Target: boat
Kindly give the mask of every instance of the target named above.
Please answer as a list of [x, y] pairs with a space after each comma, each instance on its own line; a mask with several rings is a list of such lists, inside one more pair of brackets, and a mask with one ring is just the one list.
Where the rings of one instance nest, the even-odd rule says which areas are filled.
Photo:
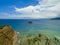
[[32, 24], [32, 21], [28, 21], [29, 24]]

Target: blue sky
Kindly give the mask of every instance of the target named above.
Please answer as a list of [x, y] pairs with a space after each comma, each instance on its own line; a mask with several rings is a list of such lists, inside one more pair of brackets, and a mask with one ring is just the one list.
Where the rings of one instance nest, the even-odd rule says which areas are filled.
[[0, 0], [0, 12], [8, 12], [13, 13], [10, 11], [14, 11], [13, 7], [15, 6], [19, 8], [28, 7], [26, 6], [33, 5], [34, 6], [38, 4], [38, 1], [34, 0]]
[[0, 19], [16, 19], [29, 18], [30, 20], [30, 18], [34, 19], [41, 18], [52, 18], [60, 16], [59, 13], [60, 15], [59, 10], [60, 12], [60, 0], [0, 0]]

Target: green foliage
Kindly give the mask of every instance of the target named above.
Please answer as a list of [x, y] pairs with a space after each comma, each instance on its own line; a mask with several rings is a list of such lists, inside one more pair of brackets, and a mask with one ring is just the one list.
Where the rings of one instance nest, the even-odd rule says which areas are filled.
[[[42, 35], [42, 34], [34, 35], [34, 36], [28, 35], [29, 36], [23, 37], [23, 39], [21, 41], [22, 43], [21, 45], [58, 45], [59, 44], [60, 45], [60, 43], [59, 40], [56, 38], [51, 39], [44, 35]], [[23, 40], [23, 41], [22, 41]]]
[[4, 26], [0, 26], [0, 29], [4, 29], [2, 28], [5, 27], [5, 24]]
[[6, 25], [2, 25], [1, 24], [0, 29], [3, 29], [3, 27], [8, 26], [10, 26], [8, 24]]

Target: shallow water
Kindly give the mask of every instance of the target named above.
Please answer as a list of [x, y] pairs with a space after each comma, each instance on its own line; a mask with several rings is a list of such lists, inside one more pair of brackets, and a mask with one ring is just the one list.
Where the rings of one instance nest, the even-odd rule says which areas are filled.
[[32, 24], [27, 23], [31, 20], [27, 19], [0, 19], [0, 25], [6, 25], [7, 24], [12, 26], [14, 30], [15, 30], [21, 33], [22, 34], [28, 34], [26, 33], [31, 34], [29, 33], [34, 34], [36, 34], [42, 32], [40, 33], [51, 35], [55, 35], [60, 36], [60, 20], [51, 20], [39, 19], [34, 19], [32, 20], [31, 18]]

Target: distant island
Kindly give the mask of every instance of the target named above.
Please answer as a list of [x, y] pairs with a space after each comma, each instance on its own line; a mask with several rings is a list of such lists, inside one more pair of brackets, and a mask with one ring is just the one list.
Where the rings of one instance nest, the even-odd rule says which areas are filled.
[[55, 17], [57, 18], [53, 18], [50, 20], [60, 20], [60, 17]]

